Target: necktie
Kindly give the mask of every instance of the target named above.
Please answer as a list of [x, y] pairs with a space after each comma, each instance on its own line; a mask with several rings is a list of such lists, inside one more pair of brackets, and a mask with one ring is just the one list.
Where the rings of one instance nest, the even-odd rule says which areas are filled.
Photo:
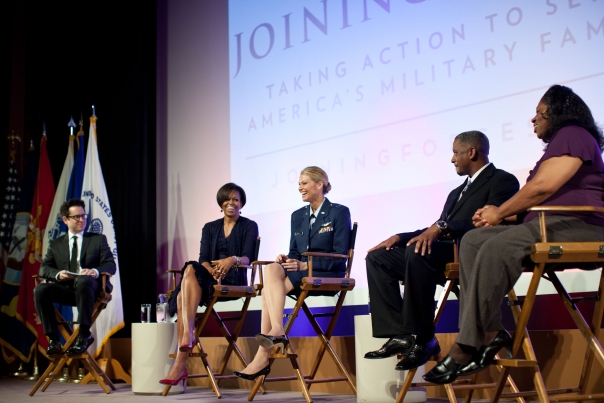
[[313, 226], [316, 219], [316, 216], [313, 214], [311, 214], [310, 219], [310, 228], [311, 230]]
[[458, 200], [462, 198], [465, 193], [472, 182], [471, 178], [468, 178], [466, 185], [462, 191]]
[[72, 236], [73, 244], [70, 263], [70, 271], [74, 273], [79, 273], [78, 256], [77, 236]]

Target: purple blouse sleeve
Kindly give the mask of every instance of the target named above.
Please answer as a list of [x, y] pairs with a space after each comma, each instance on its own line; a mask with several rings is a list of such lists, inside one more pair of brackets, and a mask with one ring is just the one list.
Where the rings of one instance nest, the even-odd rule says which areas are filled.
[[558, 131], [551, 140], [541, 160], [543, 161], [553, 157], [558, 157], [563, 155], [567, 155], [580, 158], [585, 163], [590, 165], [594, 162], [596, 157], [595, 153], [599, 148], [593, 136], [586, 130], [577, 126], [566, 126]]

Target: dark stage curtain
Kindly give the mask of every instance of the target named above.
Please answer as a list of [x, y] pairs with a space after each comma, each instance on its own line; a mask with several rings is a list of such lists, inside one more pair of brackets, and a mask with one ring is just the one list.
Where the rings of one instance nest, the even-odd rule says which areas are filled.
[[[130, 337], [130, 323], [140, 321], [140, 303], [155, 303], [157, 298], [156, 281], [156, 4], [153, 0], [139, 3], [134, 7], [115, 2], [44, 2], [21, 0], [10, 0], [2, 5], [8, 40], [0, 43], [10, 65], [2, 87], [9, 89], [10, 117], [5, 114], [1, 121], [7, 134], [16, 128], [29, 145], [29, 138], [38, 147], [44, 121], [48, 138], [48, 149], [55, 186], [58, 182], [66, 155], [69, 131], [67, 125], [71, 115], [77, 123], [82, 113], [87, 142], [92, 104], [96, 107], [99, 155], [114, 219], [118, 248], [125, 326], [116, 337]], [[6, 140], [2, 141], [0, 152], [2, 176], [6, 168]]]

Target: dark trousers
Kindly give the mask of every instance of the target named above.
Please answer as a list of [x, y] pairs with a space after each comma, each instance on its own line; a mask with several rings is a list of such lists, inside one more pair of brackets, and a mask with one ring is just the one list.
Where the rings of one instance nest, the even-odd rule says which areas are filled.
[[[486, 333], [504, 329], [501, 320], [501, 301], [512, 288], [521, 275], [525, 267], [534, 267], [529, 258], [531, 251], [531, 245], [541, 240], [539, 220], [535, 218], [527, 223], [511, 226], [500, 226], [481, 228], [470, 231], [463, 237], [460, 249], [460, 310], [459, 325], [460, 329], [456, 342], [479, 349], [485, 341]], [[546, 218], [548, 242], [596, 242], [604, 240], [604, 228], [586, 223], [575, 217], [553, 215]]]
[[45, 335], [53, 334], [58, 335], [57, 322], [53, 303], [58, 303], [63, 305], [76, 306], [78, 310], [78, 318], [77, 323], [86, 326], [90, 326], [93, 307], [100, 289], [100, 287], [97, 280], [89, 276], [78, 276], [73, 280], [51, 283], [44, 283], [37, 285], [34, 289], [34, 297], [37, 313], [43, 326]]
[[[394, 248], [388, 251], [384, 249], [375, 250], [367, 255], [366, 264], [369, 292], [372, 323], [374, 337], [383, 338], [395, 337], [405, 334], [412, 334], [429, 337], [434, 334], [434, 296], [437, 284], [445, 284], [444, 271], [446, 264], [453, 261], [453, 243], [435, 241], [432, 246], [432, 253], [421, 257], [421, 253], [415, 253], [415, 243], [406, 248], [406, 243], [412, 238], [422, 233], [424, 229], [409, 233], [405, 233], [401, 238], [398, 248]], [[404, 282], [404, 296], [401, 297], [399, 285], [400, 280]]]

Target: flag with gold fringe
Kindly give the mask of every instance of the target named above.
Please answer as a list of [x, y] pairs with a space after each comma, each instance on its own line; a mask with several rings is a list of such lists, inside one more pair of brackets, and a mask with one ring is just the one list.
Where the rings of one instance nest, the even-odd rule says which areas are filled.
[[16, 209], [16, 218], [13, 226], [6, 271], [3, 281], [3, 286], [0, 295], [0, 344], [2, 348], [2, 354], [4, 361], [10, 364], [16, 357], [25, 362], [29, 361], [31, 349], [35, 342], [35, 336], [26, 327], [24, 323], [16, 319], [16, 312], [22, 272], [22, 265], [27, 245], [27, 235], [33, 196], [36, 182], [38, 159], [32, 144], [26, 155], [24, 173], [21, 183], [19, 203]]
[[86, 204], [86, 210], [89, 215], [88, 231], [105, 235], [110, 249], [114, 256], [116, 267], [116, 274], [110, 279], [113, 285], [112, 300], [102, 312], [92, 326], [91, 331], [94, 335], [96, 341], [88, 351], [96, 356], [100, 353], [103, 346], [114, 333], [124, 327], [121, 285], [118, 258], [116, 237], [113, 222], [113, 217], [101, 168], [98, 151], [96, 125], [97, 117], [93, 115], [90, 119], [90, 126], [88, 144], [82, 189], [82, 198]]
[[16, 315], [36, 337], [40, 348], [44, 351], [48, 346], [48, 341], [44, 334], [40, 321], [36, 313], [33, 293], [35, 285], [35, 280], [32, 276], [38, 274], [40, 266], [46, 251], [42, 251], [43, 238], [51, 207], [54, 201], [55, 189], [46, 147], [47, 138], [44, 132], [40, 145], [40, 159], [35, 191], [31, 211], [31, 216], [28, 229], [26, 254], [24, 259]]
[[[61, 218], [60, 207], [65, 201], [73, 197], [80, 198], [84, 164], [84, 141], [83, 121], [80, 119], [80, 130], [75, 137], [73, 134], [73, 127], [76, 127], [72, 117], [68, 125], [72, 132], [69, 143], [67, 153], [62, 172], [56, 191], [55, 196], [44, 233], [43, 248], [44, 254], [48, 249], [51, 241], [67, 232], [67, 227]], [[54, 303], [55, 306], [66, 321], [72, 321], [77, 308], [70, 306]], [[77, 187], [78, 193], [75, 195], [71, 194], [73, 187]], [[79, 167], [79, 173], [74, 176], [75, 164]], [[74, 150], [76, 150], [77, 156], [74, 163]], [[60, 334], [59, 335], [61, 342], [65, 342]]]

